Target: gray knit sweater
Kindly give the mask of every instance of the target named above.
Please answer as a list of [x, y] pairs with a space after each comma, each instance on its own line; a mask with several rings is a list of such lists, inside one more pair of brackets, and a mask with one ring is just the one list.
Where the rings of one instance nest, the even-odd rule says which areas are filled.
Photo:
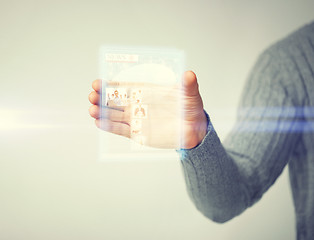
[[193, 149], [180, 151], [182, 164], [189, 194], [196, 207], [207, 217], [218, 222], [224, 222], [240, 214], [247, 208], [257, 202], [275, 181], [282, 172], [283, 168], [288, 164], [297, 221], [297, 239], [314, 239], [314, 22], [299, 30], [267, 49], [258, 59], [251, 73], [245, 86], [238, 113], [237, 122], [225, 141], [221, 143], [209, 119], [208, 132], [202, 143]]

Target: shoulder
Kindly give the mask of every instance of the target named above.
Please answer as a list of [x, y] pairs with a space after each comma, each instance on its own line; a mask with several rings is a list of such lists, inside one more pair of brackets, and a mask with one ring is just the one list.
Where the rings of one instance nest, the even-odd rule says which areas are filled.
[[308, 72], [314, 72], [312, 61], [314, 60], [314, 22], [313, 22], [293, 32], [284, 38], [276, 42], [266, 49], [259, 57], [251, 73], [249, 80], [252, 82], [249, 86], [267, 86], [278, 95], [281, 91], [286, 96], [293, 98], [293, 102], [298, 105], [304, 104], [307, 100], [306, 98], [307, 86], [313, 79], [308, 77], [309, 76]]
[[288, 58], [297, 58], [304, 57], [304, 55], [310, 53], [314, 53], [314, 22], [312, 22], [300, 28], [289, 34], [284, 38], [274, 43], [263, 52], [262, 55], [267, 55], [278, 60], [284, 60]]

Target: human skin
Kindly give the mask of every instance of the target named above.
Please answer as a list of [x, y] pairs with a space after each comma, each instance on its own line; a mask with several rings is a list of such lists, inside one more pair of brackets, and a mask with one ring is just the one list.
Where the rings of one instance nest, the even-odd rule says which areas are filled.
[[[199, 91], [197, 80], [195, 73], [191, 71], [188, 71], [184, 73], [181, 87], [176, 89], [182, 97], [182, 109], [181, 119], [169, 117], [169, 113], [173, 112], [173, 107], [178, 105], [165, 104], [161, 105], [156, 104], [152, 104], [149, 108], [150, 115], [153, 120], [158, 117], [159, 121], [151, 127], [146, 129], [146, 136], [149, 136], [146, 145], [159, 148], [190, 149], [195, 147], [201, 143], [207, 132], [207, 119], [203, 109], [203, 103]], [[102, 130], [130, 138], [131, 137], [130, 120], [130, 108], [126, 107], [117, 109], [111, 108], [106, 108], [101, 111], [101, 107], [99, 106], [102, 81], [98, 79], [92, 83], [92, 87], [94, 90], [89, 95], [89, 101], [93, 104], [89, 109], [90, 115], [94, 118], [96, 126]], [[167, 94], [162, 87], [150, 86], [142, 86], [151, 90], [148, 99], [154, 99], [154, 95], [157, 97], [163, 96], [172, 99], [175, 94]], [[181, 123], [180, 133], [175, 130], [179, 120]], [[179, 141], [176, 141], [175, 135], [180, 137]], [[103, 116], [105, 110], [106, 117]], [[171, 99], [167, 102], [173, 102]], [[166, 116], [161, 118], [160, 116]], [[164, 109], [165, 107], [169, 109]]]

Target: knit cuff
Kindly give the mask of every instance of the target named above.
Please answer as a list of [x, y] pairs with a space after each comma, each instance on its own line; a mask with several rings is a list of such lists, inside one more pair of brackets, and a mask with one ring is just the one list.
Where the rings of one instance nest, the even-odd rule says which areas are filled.
[[201, 143], [194, 147], [190, 149], [182, 149], [176, 150], [180, 155], [180, 157], [181, 159], [188, 155], [194, 155], [194, 153], [196, 153], [200, 151], [200, 149], [204, 148], [205, 143], [213, 134], [216, 135], [215, 131], [212, 124], [210, 120], [210, 118], [206, 111], [204, 110], [205, 115], [207, 120], [207, 132], [205, 136], [201, 142]]

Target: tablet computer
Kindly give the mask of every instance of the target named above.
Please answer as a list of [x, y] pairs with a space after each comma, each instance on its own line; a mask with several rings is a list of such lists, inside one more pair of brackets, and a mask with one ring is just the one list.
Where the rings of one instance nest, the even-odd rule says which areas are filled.
[[177, 159], [176, 154], [174, 150], [180, 141], [181, 97], [180, 89], [182, 76], [184, 69], [184, 52], [180, 50], [172, 48], [135, 47], [115, 46], [102, 46], [100, 50], [100, 77], [102, 80], [101, 103], [101, 129], [105, 129], [105, 131], [100, 131], [99, 152], [99, 157], [101, 161], [117, 161], [144, 160], [153, 159], [157, 160], [168, 159]]

